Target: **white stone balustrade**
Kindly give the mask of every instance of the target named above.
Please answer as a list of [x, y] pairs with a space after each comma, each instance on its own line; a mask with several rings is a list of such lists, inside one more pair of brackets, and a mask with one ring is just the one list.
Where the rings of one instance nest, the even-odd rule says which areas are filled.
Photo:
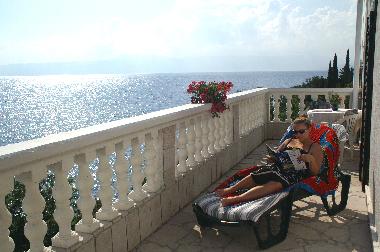
[[[96, 232], [103, 232], [101, 222], [113, 221], [126, 212], [133, 216], [126, 222], [129, 228], [141, 227], [135, 232], [145, 232], [147, 226], [154, 230], [152, 223], [145, 225], [144, 218], [153, 218], [148, 215], [143, 216], [133, 215], [136, 211], [135, 205], [140, 207], [140, 211], [154, 211], [158, 208], [162, 221], [166, 221], [166, 210], [173, 214], [177, 210], [174, 200], [182, 200], [183, 196], [174, 194], [150, 199], [163, 205], [157, 207], [149, 206], [144, 210], [145, 199], [166, 188], [183, 188], [181, 184], [175, 184], [172, 180], [194, 182], [193, 188], [199, 187], [198, 193], [211, 183], [211, 178], [194, 180], [175, 178], [175, 171], [185, 175], [191, 171], [190, 167], [207, 164], [210, 156], [234, 143], [234, 139], [255, 133], [261, 136], [268, 121], [270, 110], [269, 96], [274, 96], [274, 121], [279, 122], [280, 95], [285, 95], [289, 103], [293, 95], [300, 97], [300, 109], [302, 113], [305, 109], [304, 98], [308, 95], [327, 95], [332, 89], [271, 89], [261, 88], [228, 95], [227, 104], [231, 107], [218, 118], [211, 117], [209, 104], [190, 104], [121, 120], [54, 135], [21, 143], [0, 147], [0, 199], [12, 191], [14, 178], [25, 185], [26, 195], [22, 206], [27, 216], [25, 235], [29, 239], [32, 251], [42, 251], [44, 237], [46, 233], [46, 225], [42, 219], [42, 214], [45, 204], [38, 187], [42, 179], [46, 177], [48, 169], [54, 173], [55, 179], [53, 194], [56, 204], [54, 217], [59, 226], [59, 232], [52, 240], [53, 246], [63, 251], [71, 251], [72, 246], [86, 246], [80, 237], [81, 233], [86, 233], [97, 240]], [[68, 183], [68, 173], [75, 164], [78, 168], [78, 175], [75, 179], [75, 186], [79, 191], [78, 207], [82, 214], [82, 219], [75, 227], [75, 232], [71, 230], [71, 222], [73, 215], [69, 200], [72, 194], [72, 189]], [[9, 236], [8, 228], [11, 222], [11, 216], [4, 203], [0, 207], [0, 251], [13, 251], [14, 245]], [[99, 183], [98, 195], [102, 203], [102, 207], [93, 218], [92, 214], [95, 202], [93, 189], [95, 182], [89, 167], [98, 157], [99, 166], [95, 173]], [[334, 89], [334, 93], [344, 96], [351, 95], [353, 89]], [[117, 182], [114, 186], [119, 194], [115, 204], [111, 201], [114, 196], [111, 183], [114, 176]], [[175, 133], [163, 135], [166, 129], [170, 129], [179, 128], [178, 140], [175, 144]], [[128, 230], [128, 247], [132, 242], [134, 230]], [[130, 158], [126, 160], [126, 153], [130, 145], [132, 149]], [[287, 103], [286, 118], [290, 118], [291, 108]], [[110, 155], [115, 155], [115, 162], [112, 168], [110, 163]], [[139, 233], [135, 236], [142, 239], [147, 234]], [[219, 173], [214, 173], [212, 180], [216, 180]], [[207, 165], [196, 171], [207, 169]], [[135, 218], [141, 218], [134, 224]], [[178, 159], [178, 167], [174, 162]], [[147, 182], [142, 185], [145, 177]], [[187, 194], [188, 201], [192, 198]], [[231, 164], [238, 161], [234, 159]], [[261, 130], [255, 131], [260, 126]], [[201, 186], [195, 183], [203, 183]], [[232, 154], [227, 155], [232, 158]]]
[[[297, 96], [300, 100], [299, 107], [299, 114], [305, 114], [309, 108], [306, 107], [305, 100], [308, 94], [312, 101], [318, 101], [319, 96], [323, 96], [327, 102], [330, 99], [329, 95], [333, 94], [340, 96], [341, 100], [339, 107], [344, 108], [345, 107], [344, 102], [346, 96], [351, 96], [352, 92], [352, 88], [341, 88], [337, 89], [321, 88], [288, 88], [286, 89], [270, 89], [269, 96], [274, 96], [274, 117], [273, 121], [277, 122], [281, 121], [279, 117], [280, 115], [280, 104], [279, 99], [280, 101], [281, 96], [285, 96], [287, 101], [285, 105], [286, 110], [284, 111], [286, 115], [285, 122], [291, 122], [292, 107], [291, 100], [293, 95]], [[267, 109], [270, 111], [271, 107]], [[350, 104], [351, 107], [351, 101]]]

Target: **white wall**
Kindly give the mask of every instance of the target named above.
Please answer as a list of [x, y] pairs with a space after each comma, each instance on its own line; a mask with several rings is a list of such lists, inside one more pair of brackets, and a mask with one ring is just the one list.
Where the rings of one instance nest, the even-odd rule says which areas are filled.
[[377, 10], [377, 25], [375, 54], [374, 69], [373, 98], [372, 99], [371, 134], [371, 139], [370, 146], [371, 150], [369, 178], [369, 186], [371, 189], [371, 196], [374, 208], [375, 223], [378, 236], [380, 231], [380, 3]]

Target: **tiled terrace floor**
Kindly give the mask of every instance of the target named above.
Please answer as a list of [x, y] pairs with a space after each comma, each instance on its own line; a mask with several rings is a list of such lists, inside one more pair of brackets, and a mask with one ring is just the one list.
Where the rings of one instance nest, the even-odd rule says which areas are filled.
[[[319, 197], [313, 196], [293, 203], [293, 210], [288, 235], [285, 241], [265, 251], [314, 251], [318, 252], [337, 251], [372, 251], [369, 229], [365, 194], [361, 190], [361, 185], [358, 179], [358, 154], [354, 160], [349, 160], [350, 155], [347, 151], [343, 165], [344, 169], [350, 172], [352, 176], [348, 205], [346, 209], [335, 216], [329, 217], [326, 213]], [[217, 229], [205, 229], [201, 231], [197, 223], [190, 203], [168, 222], [141, 243], [134, 251], [148, 252], [152, 251], [156, 252], [167, 251], [183, 252], [187, 251], [192, 252], [200, 251], [209, 252], [242, 252], [259, 250], [252, 230], [245, 226], [233, 227], [224, 227]], [[266, 152], [265, 145], [262, 144], [225, 175], [223, 179], [241, 168], [257, 164]], [[267, 141], [272, 146], [277, 141]], [[209, 189], [210, 191], [219, 183], [215, 183]]]

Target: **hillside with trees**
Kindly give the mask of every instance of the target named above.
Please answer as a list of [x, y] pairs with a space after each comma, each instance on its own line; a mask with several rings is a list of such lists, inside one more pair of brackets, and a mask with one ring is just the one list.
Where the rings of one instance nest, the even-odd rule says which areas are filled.
[[338, 61], [336, 53], [333, 58], [333, 63], [329, 62], [328, 73], [327, 79], [323, 76], [316, 76], [309, 78], [304, 82], [300, 85], [294, 86], [294, 88], [345, 88], [352, 87], [353, 79], [353, 69], [350, 65], [350, 61], [349, 50], [347, 50], [346, 57], [346, 61], [344, 67], [338, 71], [338, 66]]

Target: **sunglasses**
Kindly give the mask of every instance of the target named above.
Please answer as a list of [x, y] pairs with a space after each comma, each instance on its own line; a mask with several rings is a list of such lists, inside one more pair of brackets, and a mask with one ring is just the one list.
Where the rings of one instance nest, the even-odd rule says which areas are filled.
[[302, 134], [303, 134], [308, 130], [306, 129], [301, 129], [299, 130], [293, 130], [295, 134], [299, 134], [297, 133]]

